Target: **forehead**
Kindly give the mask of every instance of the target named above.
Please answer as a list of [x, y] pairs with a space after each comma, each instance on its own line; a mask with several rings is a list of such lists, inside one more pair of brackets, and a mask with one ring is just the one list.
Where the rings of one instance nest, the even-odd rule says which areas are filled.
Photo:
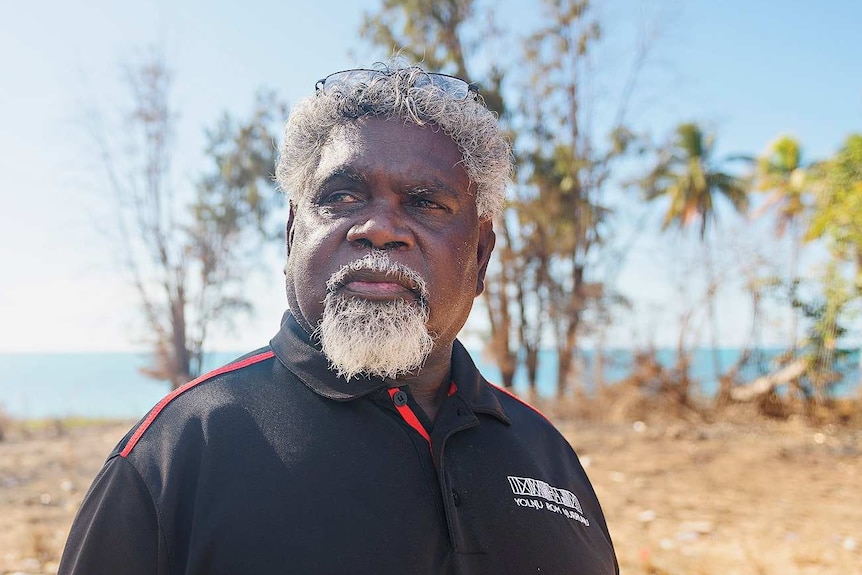
[[457, 144], [437, 126], [432, 125], [420, 126], [395, 119], [364, 118], [335, 127], [321, 150], [320, 160], [313, 180], [318, 183], [335, 173], [346, 171], [355, 172], [365, 177], [386, 176], [421, 182], [428, 179], [437, 180], [458, 191], [473, 197], [473, 190], [462, 162], [463, 158]]

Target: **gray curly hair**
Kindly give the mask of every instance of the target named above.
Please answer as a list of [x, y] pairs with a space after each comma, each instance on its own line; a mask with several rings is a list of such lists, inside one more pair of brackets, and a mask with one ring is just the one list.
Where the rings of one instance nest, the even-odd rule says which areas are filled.
[[392, 63], [378, 70], [381, 74], [370, 74], [361, 82], [334, 82], [299, 102], [292, 110], [287, 121], [276, 169], [276, 177], [280, 188], [295, 202], [309, 191], [307, 187], [319, 163], [322, 150], [334, 128], [365, 116], [388, 119], [397, 118], [420, 126], [435, 124], [456, 143], [462, 155], [462, 162], [469, 178], [477, 188], [476, 203], [479, 218], [490, 219], [500, 215], [504, 207], [506, 186], [511, 172], [511, 152], [509, 144], [498, 125], [495, 114], [486, 108], [481, 98], [472, 92], [463, 97], [449, 92], [439, 82], [429, 82], [427, 72], [416, 66], [401, 66]]

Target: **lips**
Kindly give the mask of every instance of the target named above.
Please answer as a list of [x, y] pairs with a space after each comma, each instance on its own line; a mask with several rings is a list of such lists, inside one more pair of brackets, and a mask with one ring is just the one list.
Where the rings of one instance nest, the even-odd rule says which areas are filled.
[[397, 274], [384, 273], [367, 270], [357, 270], [349, 273], [334, 286], [335, 290], [347, 294], [373, 299], [389, 299], [411, 297], [421, 299], [420, 289], [414, 282]]

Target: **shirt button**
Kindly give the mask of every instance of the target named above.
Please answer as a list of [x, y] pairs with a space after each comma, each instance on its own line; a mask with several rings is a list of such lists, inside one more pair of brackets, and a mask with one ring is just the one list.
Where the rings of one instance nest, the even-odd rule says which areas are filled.
[[393, 398], [394, 405], [398, 407], [406, 405], [408, 400], [405, 392], [399, 390], [399, 391], [394, 394], [392, 400]]
[[461, 498], [458, 492], [454, 489], [452, 489], [452, 494], [453, 500], [455, 507], [460, 506], [461, 502]]

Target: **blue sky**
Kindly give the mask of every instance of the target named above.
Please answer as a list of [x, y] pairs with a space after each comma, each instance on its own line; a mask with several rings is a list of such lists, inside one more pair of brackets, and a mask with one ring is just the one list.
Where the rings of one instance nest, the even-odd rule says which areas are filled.
[[[274, 89], [289, 103], [311, 92], [315, 80], [332, 71], [371, 63], [385, 56], [360, 43], [357, 32], [362, 12], [378, 5], [372, 0], [320, 2], [173, 2], [126, 3], [92, 0], [80, 2], [0, 2], [0, 169], [0, 271], [0, 352], [134, 349], [139, 338], [135, 301], [99, 228], [111, 223], [98, 166], [84, 129], [83, 111], [91, 107], [109, 109], [121, 101], [120, 64], [149, 46], [159, 46], [176, 72], [174, 104], [181, 114], [175, 163], [177, 182], [189, 183], [202, 168], [203, 128], [212, 125], [223, 111], [244, 115], [261, 85]], [[657, 22], [658, 35], [630, 115], [635, 126], [659, 138], [680, 121], [700, 120], [717, 132], [720, 152], [759, 152], [780, 132], [797, 135], [812, 159], [831, 154], [849, 133], [862, 131], [862, 69], [857, 38], [862, 19], [862, 3], [852, 0], [743, 2], [623, 0], [596, 4], [613, 44], [602, 50], [596, 93], [613, 92], [626, 51], [634, 43], [636, 25], [644, 17]], [[664, 271], [668, 239], [648, 233], [634, 248], [620, 277], [620, 288], [636, 302], [635, 313], [642, 314], [637, 336], [618, 332], [617, 343], [638, 342], [648, 335], [661, 344], [673, 343], [674, 330], [657, 310], [673, 306], [678, 289]], [[256, 316], [214, 340], [219, 349], [245, 350], [263, 344], [275, 330], [284, 304], [279, 246], [266, 255], [267, 271], [248, 286], [257, 304]], [[741, 340], [744, 329], [742, 299], [729, 288], [723, 308], [731, 310], [722, 329], [731, 345]], [[533, 18], [537, 3], [512, 0], [498, 18], [504, 27]], [[471, 331], [482, 330], [478, 320]]]

